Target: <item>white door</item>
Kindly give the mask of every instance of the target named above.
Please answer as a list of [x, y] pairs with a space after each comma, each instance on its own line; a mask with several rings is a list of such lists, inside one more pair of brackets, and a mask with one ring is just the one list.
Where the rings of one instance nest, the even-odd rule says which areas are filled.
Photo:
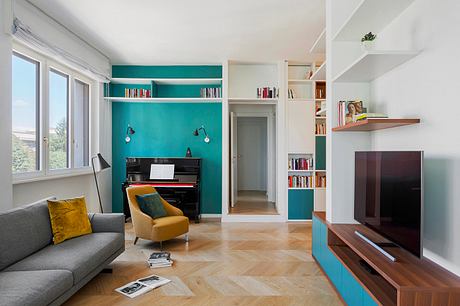
[[238, 152], [237, 147], [237, 118], [234, 112], [231, 112], [230, 115], [230, 146], [231, 150], [230, 154], [231, 160], [231, 184], [230, 182], [231, 188], [231, 207], [234, 207], [237, 201], [237, 189], [238, 191], [237, 179], [238, 175], [237, 174]]

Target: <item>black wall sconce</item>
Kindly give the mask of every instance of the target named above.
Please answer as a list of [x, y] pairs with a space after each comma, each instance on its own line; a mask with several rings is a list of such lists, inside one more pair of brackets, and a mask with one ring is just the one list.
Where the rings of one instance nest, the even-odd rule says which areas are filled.
[[195, 131], [193, 133], [194, 136], [198, 136], [199, 135], [199, 131], [202, 130], [205, 136], [204, 141], [205, 143], [209, 143], [210, 141], [210, 139], [205, 129], [204, 125], [203, 125], [199, 128], [195, 129]]
[[135, 134], [135, 130], [128, 124], [128, 126], [126, 132], [125, 143], [128, 144], [131, 140], [131, 135]]

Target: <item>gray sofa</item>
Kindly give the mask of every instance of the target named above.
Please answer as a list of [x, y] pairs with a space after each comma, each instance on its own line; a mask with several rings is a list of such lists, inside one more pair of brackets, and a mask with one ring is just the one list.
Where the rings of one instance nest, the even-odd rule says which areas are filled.
[[93, 233], [65, 241], [57, 245], [52, 245], [52, 233], [46, 199], [33, 204], [5, 212], [0, 214], [0, 305], [60, 305], [94, 277], [119, 255], [123, 252], [125, 247], [124, 230], [124, 214], [90, 214], [89, 217], [91, 222]]

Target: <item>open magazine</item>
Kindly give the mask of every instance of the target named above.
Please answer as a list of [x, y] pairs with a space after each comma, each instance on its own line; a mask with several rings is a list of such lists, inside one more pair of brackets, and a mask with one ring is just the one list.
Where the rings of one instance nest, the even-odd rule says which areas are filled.
[[143, 294], [166, 284], [170, 282], [170, 280], [156, 275], [152, 275], [147, 277], [139, 279], [133, 282], [131, 282], [119, 288], [114, 290], [128, 297], [133, 298]]

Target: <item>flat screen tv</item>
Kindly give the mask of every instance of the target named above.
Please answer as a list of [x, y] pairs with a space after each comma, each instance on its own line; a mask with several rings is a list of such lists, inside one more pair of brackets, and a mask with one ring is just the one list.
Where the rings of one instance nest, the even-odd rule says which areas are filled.
[[355, 152], [355, 175], [354, 216], [357, 221], [378, 233], [397, 245], [405, 249], [418, 257], [422, 256], [423, 180], [422, 175], [423, 151], [371, 151], [369, 152]]

